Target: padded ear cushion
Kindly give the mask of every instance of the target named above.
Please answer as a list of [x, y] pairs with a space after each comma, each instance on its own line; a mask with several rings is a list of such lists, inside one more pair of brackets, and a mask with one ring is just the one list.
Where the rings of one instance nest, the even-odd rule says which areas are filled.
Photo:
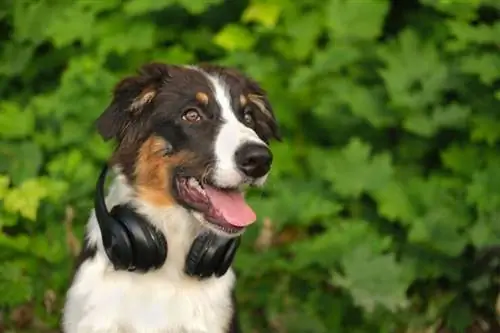
[[205, 278], [214, 274], [219, 277], [225, 274], [229, 268], [235, 255], [237, 249], [239, 245], [239, 238], [230, 238], [222, 237], [212, 232], [208, 231], [199, 235], [192, 243], [190, 250], [186, 259], [185, 272], [191, 276], [197, 276], [201, 278]]
[[220, 259], [220, 263], [215, 271], [215, 276], [220, 277], [226, 273], [230, 267], [233, 261], [240, 243], [240, 237], [236, 237], [238, 238], [233, 238], [228, 241], [226, 246], [223, 248], [223, 252], [221, 254], [224, 256]]
[[133, 255], [131, 263], [127, 269], [132, 271], [135, 270], [146, 271], [152, 268], [158, 268], [164, 263], [167, 254], [166, 241], [163, 235], [158, 231], [130, 206], [126, 205], [120, 205], [113, 207], [110, 213], [125, 231], [128, 235], [131, 251]]
[[149, 229], [151, 233], [151, 237], [155, 240], [154, 245], [155, 243], [157, 248], [156, 252], [157, 254], [154, 258], [153, 267], [156, 269], [160, 268], [165, 262], [167, 257], [168, 251], [168, 244], [164, 235], [161, 231], [157, 230], [154, 226], [151, 226], [147, 229]]
[[190, 276], [197, 276], [201, 278], [209, 277], [213, 273], [210, 270], [210, 262], [204, 259], [208, 252], [212, 252], [211, 244], [214, 234], [210, 232], [204, 232], [197, 236], [193, 242], [186, 258], [185, 267], [185, 272]]
[[106, 254], [112, 263], [115, 269], [120, 270], [127, 269], [133, 264], [134, 256], [132, 246], [129, 236], [127, 232], [118, 221], [117, 222], [112, 216], [109, 224], [108, 222], [106, 235], [103, 235], [103, 243]]

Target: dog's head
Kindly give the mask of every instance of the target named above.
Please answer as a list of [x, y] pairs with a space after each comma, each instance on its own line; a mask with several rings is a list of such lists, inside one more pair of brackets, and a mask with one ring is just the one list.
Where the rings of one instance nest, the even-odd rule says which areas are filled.
[[115, 86], [113, 100], [97, 121], [98, 131], [105, 140], [116, 139], [118, 143], [110, 163], [117, 166], [126, 177], [139, 199], [156, 206], [168, 206], [181, 205], [190, 210], [197, 219], [215, 229], [228, 235], [237, 235], [256, 218], [250, 207], [246, 204], [241, 191], [244, 185], [263, 185], [271, 168], [272, 156], [267, 143], [272, 139], [279, 139], [278, 129], [274, 114], [265, 93], [256, 82], [234, 69], [211, 65], [186, 67], [154, 63], [143, 66], [137, 75], [125, 78]]

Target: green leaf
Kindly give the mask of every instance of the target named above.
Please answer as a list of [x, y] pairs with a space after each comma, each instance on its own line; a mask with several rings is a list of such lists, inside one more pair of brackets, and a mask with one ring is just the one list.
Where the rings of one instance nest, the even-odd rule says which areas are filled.
[[398, 181], [392, 181], [375, 191], [374, 197], [377, 202], [377, 205], [379, 214], [392, 221], [398, 220], [402, 221], [406, 224], [413, 219], [415, 215], [415, 211], [411, 201], [407, 193], [405, 192], [403, 183]]
[[322, 13], [318, 11], [310, 11], [304, 12], [299, 10], [301, 9], [296, 7], [296, 11], [293, 15], [289, 14], [288, 19], [284, 21], [284, 28], [288, 37], [288, 38], [278, 40], [276, 44], [279, 49], [287, 58], [301, 60], [305, 60], [312, 52], [315, 48], [318, 39], [322, 32], [322, 27], [319, 23], [322, 19]]
[[467, 244], [467, 240], [458, 230], [464, 223], [457, 225], [454, 224], [452, 219], [456, 219], [457, 215], [449, 212], [449, 211], [438, 208], [428, 213], [424, 217], [415, 219], [412, 224], [408, 238], [411, 243], [420, 244], [428, 248], [448, 255], [452, 257], [459, 255]]
[[487, 85], [492, 85], [496, 80], [500, 79], [500, 58], [497, 53], [482, 53], [484, 54], [466, 56], [461, 59], [461, 68], [463, 72], [469, 74], [478, 75], [481, 82]]
[[469, 176], [476, 170], [481, 166], [482, 158], [480, 150], [472, 145], [461, 146], [458, 144], [453, 144], [441, 152], [441, 160], [444, 166], [457, 173], [462, 175]]
[[467, 330], [470, 326], [475, 320], [475, 316], [468, 304], [466, 304], [459, 302], [454, 302], [447, 310], [447, 326], [455, 332], [467, 332]]
[[[328, 45], [325, 49], [319, 50], [313, 54], [312, 67], [313, 72], [318, 73], [337, 73], [347, 66], [355, 63], [363, 58], [363, 54], [360, 49], [347, 43], [333, 42], [328, 44]], [[349, 85], [353, 84], [352, 80]]]
[[422, 0], [422, 4], [433, 7], [437, 10], [460, 19], [465, 20], [471, 20], [475, 18], [477, 7], [481, 5], [481, 0], [471, 0], [467, 1], [457, 0], [437, 0], [439, 1], [431, 0]]
[[470, 107], [460, 105], [456, 103], [452, 103], [445, 106], [438, 106], [434, 109], [432, 114], [429, 116], [422, 113], [414, 114], [410, 115], [404, 119], [403, 124], [404, 128], [410, 132], [417, 134], [424, 137], [430, 137], [436, 133], [441, 128], [466, 128], [468, 118], [471, 113]]
[[444, 62], [442, 62], [436, 46], [429, 42], [425, 42], [421, 41], [413, 30], [405, 29], [399, 35], [396, 41], [379, 47], [379, 55], [386, 67], [378, 71], [383, 79], [391, 100], [390, 103], [395, 106], [419, 112], [439, 100], [441, 94], [447, 87], [448, 69]]
[[151, 50], [154, 46], [156, 30], [155, 26], [152, 22], [144, 21], [138, 21], [131, 25], [122, 15], [115, 15], [106, 20], [100, 21], [94, 26], [95, 33], [100, 36], [99, 39], [98, 49], [99, 55], [103, 57], [110, 53], [115, 52], [121, 55], [124, 55], [134, 50]]
[[18, 139], [27, 137], [33, 133], [35, 128], [35, 117], [31, 110], [22, 110], [20, 106], [14, 102], [2, 101], [0, 104], [0, 136], [7, 139]]
[[152, 12], [161, 10], [176, 3], [178, 0], [128, 0], [124, 5], [124, 9], [125, 13], [133, 15], [139, 15]]
[[[303, 173], [303, 166], [296, 162], [299, 158], [298, 145], [294, 145], [293, 143], [284, 141], [285, 142], [276, 142], [272, 144], [273, 159], [276, 163], [272, 170], [272, 177], [280, 177], [289, 176], [300, 177]], [[294, 151], [293, 149], [297, 149]]]
[[267, 1], [257, 0], [253, 0], [243, 13], [242, 18], [242, 22], [248, 23], [249, 22], [257, 22], [267, 28], [271, 28], [275, 27], [281, 12], [283, 8], [276, 3]]
[[[271, 218], [276, 228], [280, 228], [284, 225], [301, 225], [315, 221], [320, 222], [334, 217], [343, 208], [340, 204], [330, 198], [316, 196], [321, 192], [321, 187], [318, 183], [312, 182], [296, 181], [294, 182], [288, 182], [283, 184], [273, 183], [280, 186], [274, 190], [272, 199], [267, 198], [263, 199], [260, 192], [256, 195], [249, 198], [251, 205], [258, 214], [258, 216], [267, 217]], [[291, 205], [290, 203], [300, 202], [300, 205]]]
[[182, 6], [189, 12], [194, 15], [198, 15], [204, 12], [212, 6], [219, 4], [223, 2], [223, 0], [177, 0], [176, 2]]
[[[47, 21], [50, 21], [54, 14], [54, 8], [45, 1], [38, 1], [34, 2], [26, 1], [14, 1], [12, 9], [13, 23], [14, 27], [12, 36], [15, 41], [19, 42], [32, 41], [39, 44], [45, 37], [45, 33], [47, 25]], [[43, 16], [44, 20], [39, 19]]]
[[489, 214], [481, 214], [480, 218], [476, 220], [473, 226], [469, 230], [470, 239], [472, 243], [478, 248], [483, 248], [497, 246], [500, 241], [500, 227], [498, 223], [499, 215], [498, 213], [493, 213]]
[[223, 29], [218, 32], [214, 38], [214, 43], [219, 46], [225, 49], [230, 51], [241, 50], [247, 50], [251, 49], [255, 42], [255, 37], [244, 27], [239, 25], [233, 24], [227, 24]]
[[472, 118], [472, 129], [470, 135], [471, 141], [476, 142], [485, 142], [491, 146], [493, 146], [500, 138], [500, 131], [498, 130], [500, 127], [500, 121], [492, 117], [484, 115], [477, 115]]
[[[354, 137], [340, 152], [329, 155], [320, 166], [322, 171], [328, 179], [332, 182], [335, 189], [340, 195], [358, 197], [363, 191], [375, 191], [388, 184], [392, 177], [393, 171], [390, 154], [379, 154], [371, 157], [371, 149], [369, 145]], [[322, 161], [319, 157], [317, 161]]]
[[23, 182], [20, 186], [9, 191], [4, 198], [4, 206], [7, 211], [20, 214], [23, 217], [32, 221], [36, 220], [38, 208], [41, 200], [49, 196], [48, 188], [43, 183], [36, 179], [31, 179]]
[[13, 183], [18, 184], [26, 179], [34, 177], [37, 175], [43, 160], [43, 156], [40, 147], [33, 142], [28, 141], [24, 141], [18, 144], [14, 143], [0, 143], [0, 170], [7, 170]]
[[471, 107], [462, 105], [454, 102], [450, 104], [443, 106], [438, 106], [434, 108], [432, 116], [432, 120], [436, 125], [440, 127], [453, 128], [465, 128], [467, 124], [469, 116], [472, 112]]
[[90, 155], [95, 158], [99, 160], [105, 161], [111, 154], [113, 150], [113, 149], [112, 145], [108, 142], [103, 141], [101, 137], [96, 133], [89, 138], [89, 139], [87, 148]]
[[500, 177], [498, 173], [498, 170], [500, 166], [498, 163], [491, 163], [487, 168], [480, 170], [476, 170], [473, 175], [471, 183], [467, 187], [467, 201], [476, 205], [480, 211], [498, 214], [498, 209], [500, 209]]
[[31, 59], [36, 48], [33, 45], [19, 44], [13, 41], [8, 42], [4, 42], [0, 51], [0, 74], [4, 74], [8, 76], [14, 76], [20, 73], [28, 66]]
[[154, 59], [168, 59], [170, 64], [182, 64], [191, 63], [195, 61], [195, 55], [191, 52], [181, 45], [175, 45], [166, 49], [158, 50], [154, 52]]
[[[35, 236], [30, 239], [30, 245], [29, 249], [31, 253], [38, 258], [43, 259], [49, 263], [57, 263], [62, 261], [67, 254], [66, 245], [62, 238], [56, 239], [49, 243], [44, 235], [41, 235], [37, 237]], [[63, 236], [63, 232], [60, 232], [62, 237]]]
[[409, 184], [410, 195], [416, 208], [417, 216], [411, 220], [410, 229], [408, 236], [409, 242], [424, 246], [429, 250], [435, 251], [451, 257], [455, 257], [461, 253], [467, 243], [466, 237], [462, 234], [465, 227], [470, 224], [471, 220], [470, 212], [465, 204], [465, 199], [462, 188], [462, 183], [452, 178], [443, 178], [435, 176], [426, 181], [413, 178]]
[[446, 25], [454, 38], [447, 40], [446, 46], [449, 50], [457, 52], [464, 50], [468, 47], [477, 45], [478, 44], [487, 44], [496, 45], [500, 40], [500, 23], [497, 22], [491, 25], [482, 23], [481, 24], [473, 25], [466, 21], [450, 19], [446, 21]]
[[343, 256], [341, 261], [344, 270], [344, 274], [332, 273], [332, 283], [348, 290], [352, 296], [355, 303], [369, 313], [373, 313], [379, 306], [392, 312], [406, 308], [409, 304], [406, 295], [406, 291], [409, 286], [411, 280], [405, 271], [403, 266], [397, 263], [393, 254], [375, 254], [368, 243], [361, 243], [355, 247], [355, 249], [347, 253]]
[[379, 89], [373, 88], [369, 89], [353, 82], [347, 78], [336, 81], [339, 82], [332, 85], [332, 93], [334, 93], [340, 102], [346, 103], [353, 114], [356, 116], [366, 120], [371, 125], [376, 128], [387, 126], [394, 123], [394, 115], [386, 108], [384, 98], [384, 92]]
[[345, 221], [338, 218], [330, 220], [327, 226], [327, 230], [319, 235], [292, 245], [292, 249], [294, 256], [294, 260], [292, 264], [294, 269], [304, 269], [305, 266], [318, 264], [325, 268], [330, 269], [343, 258], [346, 253], [350, 253], [356, 247], [352, 244], [370, 244], [371, 251], [375, 253], [379, 253], [387, 250], [391, 243], [390, 238], [380, 235], [372, 228], [368, 222], [360, 220], [349, 220]]
[[88, 9], [90, 11], [95, 14], [105, 11], [109, 10], [113, 10], [120, 6], [122, 1], [120, 0], [94, 1], [96, 0], [78, 0], [76, 4], [79, 7]]
[[92, 160], [87, 159], [82, 150], [73, 149], [68, 152], [59, 154], [47, 163], [48, 174], [55, 179], [62, 179], [68, 182], [72, 185], [73, 189], [68, 195], [75, 196], [84, 195], [82, 194], [88, 195], [88, 193], [94, 186], [92, 182], [88, 182], [88, 179], [92, 179], [96, 174], [98, 166], [94, 164]]
[[419, 135], [425, 137], [430, 137], [436, 133], [437, 129], [437, 124], [432, 121], [432, 119], [424, 114], [414, 114], [416, 115], [411, 115], [405, 118], [403, 122], [404, 129], [408, 131]]
[[33, 282], [24, 269], [23, 261], [18, 260], [14, 261], [4, 261], [0, 263], [0, 304], [4, 306], [13, 306], [30, 301], [34, 293], [33, 286]]
[[10, 181], [9, 177], [4, 175], [0, 175], [0, 200], [2, 200], [5, 196], [7, 194], [10, 182]]
[[140, 15], [153, 12], [162, 10], [170, 6], [175, 5], [179, 5], [186, 9], [190, 13], [194, 15], [198, 15], [204, 12], [212, 6], [222, 3], [222, 0], [129, 0], [124, 7], [125, 12], [129, 14], [136, 15]]
[[87, 134], [87, 129], [84, 125], [83, 127], [80, 122], [68, 118], [62, 125], [60, 134], [59, 143], [62, 145], [66, 145], [79, 143]]
[[337, 39], [372, 39], [378, 37], [381, 33], [385, 17], [389, 9], [389, 2], [385, 0], [356, 1], [340, 0], [326, 0], [325, 17], [326, 21], [325, 23], [333, 38]]
[[[6, 248], [21, 252], [25, 252], [29, 249], [30, 241], [30, 236], [29, 238], [26, 234], [22, 234], [15, 236], [8, 236], [3, 233], [0, 233], [0, 245], [2, 248]], [[17, 218], [16, 221], [17, 223]]]
[[57, 15], [52, 15], [50, 20], [45, 21], [47, 25], [45, 29], [46, 36], [53, 42], [56, 47], [64, 47], [76, 41], [88, 42], [91, 38], [93, 33], [89, 32], [95, 21], [95, 14], [83, 7], [70, 5], [58, 9]]

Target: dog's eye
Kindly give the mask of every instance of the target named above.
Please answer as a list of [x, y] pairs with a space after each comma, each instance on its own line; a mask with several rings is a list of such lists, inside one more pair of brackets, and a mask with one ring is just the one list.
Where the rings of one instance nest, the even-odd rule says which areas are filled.
[[246, 108], [243, 113], [243, 120], [245, 124], [249, 126], [253, 126], [254, 122], [254, 119], [250, 109], [248, 108]]
[[191, 108], [185, 111], [182, 116], [182, 119], [188, 122], [193, 123], [197, 122], [201, 120], [201, 116], [199, 111], [197, 109]]

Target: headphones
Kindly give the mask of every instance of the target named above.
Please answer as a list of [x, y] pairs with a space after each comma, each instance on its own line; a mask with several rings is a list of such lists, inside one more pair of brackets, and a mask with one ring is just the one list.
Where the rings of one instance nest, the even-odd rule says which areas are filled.
[[[160, 268], [164, 263], [167, 257], [168, 247], [165, 236], [134, 209], [129, 204], [117, 205], [108, 212], [104, 198], [104, 184], [108, 166], [104, 165], [97, 182], [94, 203], [95, 212], [106, 254], [116, 270], [138, 271], [143, 272]], [[232, 238], [223, 237], [211, 231], [207, 230], [200, 233], [194, 240], [186, 257], [184, 271], [189, 276], [201, 278], [207, 278], [213, 276], [219, 277], [224, 275], [228, 270], [234, 258], [240, 243], [240, 237]]]

